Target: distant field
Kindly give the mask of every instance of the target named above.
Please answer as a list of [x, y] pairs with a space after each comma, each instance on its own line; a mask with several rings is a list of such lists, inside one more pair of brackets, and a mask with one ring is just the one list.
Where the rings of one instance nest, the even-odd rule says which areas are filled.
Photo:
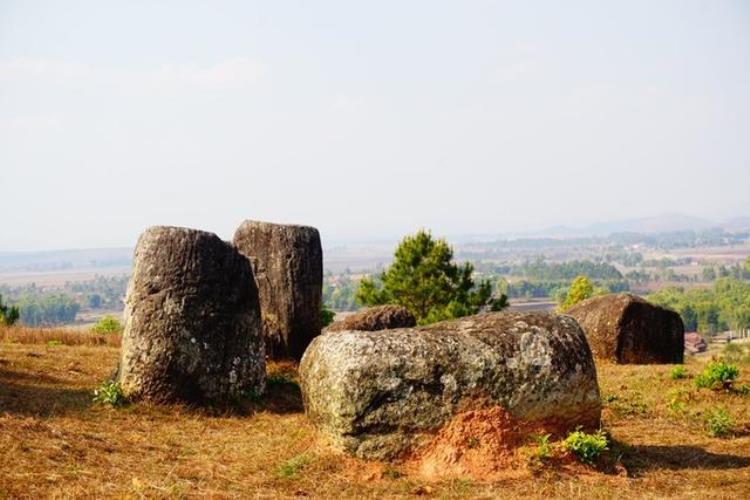
[[0, 272], [0, 284], [15, 286], [25, 285], [34, 283], [38, 286], [49, 287], [58, 287], [63, 285], [67, 282], [78, 282], [94, 279], [97, 275], [102, 276], [118, 276], [126, 274], [130, 274], [132, 269], [128, 266], [112, 267], [80, 268], [73, 269], [50, 271], [10, 271]]
[[[596, 498], [748, 498], [750, 487], [750, 397], [695, 389], [692, 378], [673, 380], [668, 376], [671, 366], [617, 366], [601, 362], [597, 368], [604, 401], [604, 428], [611, 433], [623, 467], [605, 472], [590, 467], [563, 462], [535, 465], [528, 459], [536, 448], [533, 442], [519, 449], [506, 475], [490, 483], [461, 477], [430, 482], [404, 465], [389, 465], [346, 458], [329, 449], [304, 417], [294, 366], [273, 363], [268, 370], [275, 376], [266, 397], [235, 412], [198, 410], [180, 406], [131, 405], [117, 410], [92, 404], [91, 391], [114, 369], [119, 351], [116, 347], [83, 345], [31, 344], [0, 341], [0, 492], [2, 496], [30, 498], [105, 497], [228, 497], [403, 498], [421, 495], [437, 498], [548, 498], [552, 496]], [[734, 438], [714, 438], [707, 435], [703, 422], [710, 409], [725, 408], [734, 419]], [[689, 358], [686, 365], [690, 378], [698, 373], [706, 360]], [[750, 365], [743, 365], [741, 383], [750, 383]]]

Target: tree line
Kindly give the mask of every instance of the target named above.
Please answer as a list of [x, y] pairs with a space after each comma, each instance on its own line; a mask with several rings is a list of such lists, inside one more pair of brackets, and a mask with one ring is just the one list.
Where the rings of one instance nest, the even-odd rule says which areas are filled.
[[678, 312], [681, 316], [685, 325], [686, 331], [698, 331], [706, 333], [713, 333], [726, 330], [745, 330], [750, 329], [750, 283], [731, 277], [725, 277], [717, 280], [711, 288], [697, 288], [688, 290], [678, 287], [668, 287], [648, 296], [648, 300], [670, 308]]

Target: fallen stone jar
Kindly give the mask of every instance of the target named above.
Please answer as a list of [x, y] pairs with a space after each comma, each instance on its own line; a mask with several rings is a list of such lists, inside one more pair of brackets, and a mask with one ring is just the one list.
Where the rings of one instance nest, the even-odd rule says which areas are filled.
[[369, 332], [359, 331], [332, 332], [314, 339], [302, 358], [300, 376], [305, 411], [312, 422], [336, 448], [362, 458], [379, 459], [397, 458], [426, 444], [444, 426], [464, 412], [500, 408], [519, 424], [561, 434], [580, 426], [591, 429], [600, 426], [601, 404], [594, 362], [584, 334], [574, 318], [543, 313], [489, 313], [417, 328], [407, 328]]

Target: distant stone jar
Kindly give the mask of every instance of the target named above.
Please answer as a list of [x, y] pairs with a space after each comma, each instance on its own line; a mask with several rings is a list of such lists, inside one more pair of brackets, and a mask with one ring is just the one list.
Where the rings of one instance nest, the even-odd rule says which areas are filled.
[[354, 313], [341, 320], [330, 325], [325, 331], [328, 332], [348, 330], [373, 331], [388, 329], [416, 326], [416, 320], [413, 314], [409, 310], [402, 306], [394, 305], [382, 305], [368, 308]]
[[684, 358], [684, 326], [680, 316], [677, 312], [652, 304], [640, 297], [627, 293], [619, 293], [600, 296], [583, 301], [570, 308], [566, 313], [576, 319], [586, 334], [590, 346], [595, 357], [623, 364], [649, 364], [682, 363]]
[[133, 274], [128, 287], [125, 311], [125, 323], [118, 379], [126, 396], [132, 399], [143, 399], [159, 402], [186, 402], [191, 403], [226, 402], [250, 392], [261, 393], [265, 385], [265, 362], [258, 296], [249, 262], [234, 247], [208, 232], [176, 227], [151, 227], [142, 234], [136, 245]]
[[267, 356], [272, 359], [300, 359], [311, 341], [321, 333], [321, 303], [323, 272], [323, 254], [318, 230], [308, 226], [276, 224], [256, 221], [244, 221], [235, 233], [233, 241], [238, 250], [250, 260], [259, 293], [264, 336]]

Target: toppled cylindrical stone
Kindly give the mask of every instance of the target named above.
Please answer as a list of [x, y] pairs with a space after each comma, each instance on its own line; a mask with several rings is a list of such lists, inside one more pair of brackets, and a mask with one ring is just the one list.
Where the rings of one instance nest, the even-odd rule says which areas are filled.
[[349, 330], [374, 331], [397, 328], [412, 327], [416, 325], [416, 320], [413, 314], [409, 310], [402, 306], [394, 305], [382, 305], [368, 308], [354, 313], [339, 321], [337, 321], [326, 328], [326, 332]]
[[619, 293], [600, 296], [583, 301], [570, 308], [566, 313], [576, 319], [586, 334], [590, 346], [595, 357], [625, 364], [682, 363], [684, 358], [684, 325], [679, 314], [674, 311], [652, 304], [640, 297], [627, 293]]
[[457, 414], [464, 411], [501, 407], [514, 418], [555, 432], [568, 430], [577, 426], [598, 427], [600, 420], [601, 406], [594, 362], [583, 332], [573, 318], [541, 313], [489, 313], [423, 327], [368, 332], [358, 331], [331, 332], [316, 338], [305, 353], [300, 366], [301, 386], [306, 413], [313, 423], [339, 448], [360, 457], [380, 459], [396, 457], [422, 444]]

